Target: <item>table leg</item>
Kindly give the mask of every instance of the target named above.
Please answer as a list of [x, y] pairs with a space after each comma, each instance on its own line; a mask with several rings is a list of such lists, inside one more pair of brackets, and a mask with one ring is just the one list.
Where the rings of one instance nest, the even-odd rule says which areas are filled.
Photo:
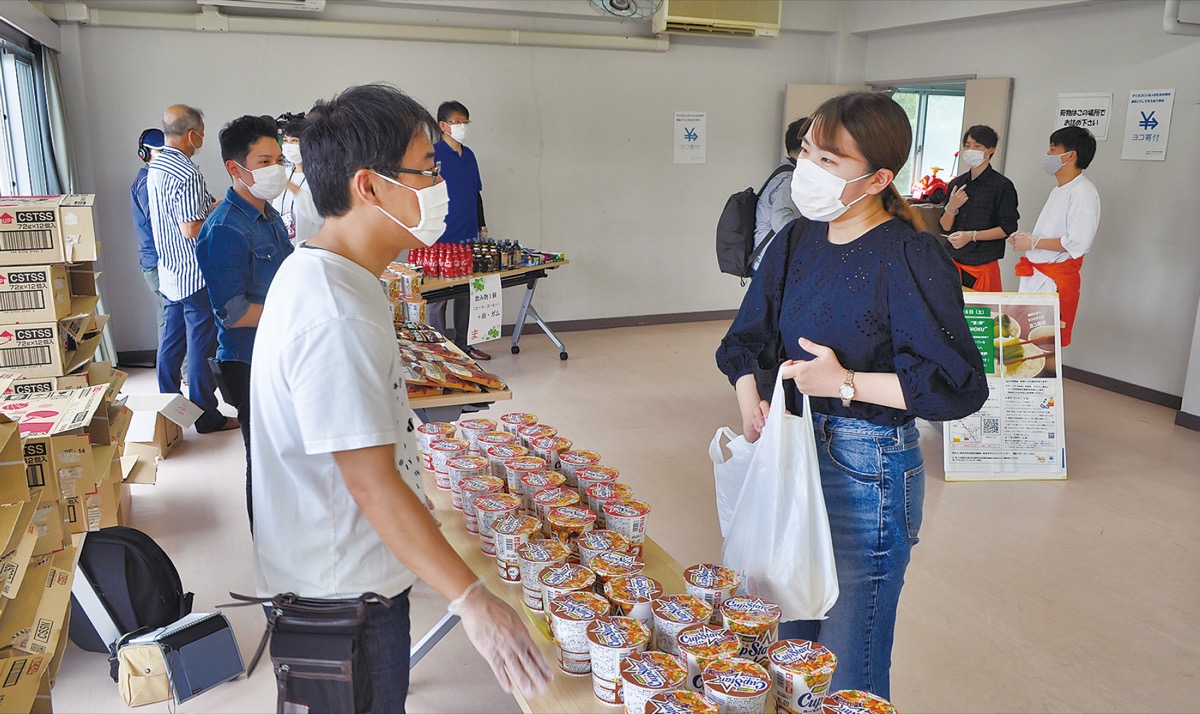
[[412, 649], [410, 653], [410, 670], [414, 668], [459, 622], [461, 618], [448, 612]]
[[518, 343], [523, 330], [527, 315], [531, 307], [533, 297], [536, 287], [537, 281], [533, 280], [527, 284], [521, 307], [519, 311], [512, 336], [512, 352], [515, 354], [519, 352]]

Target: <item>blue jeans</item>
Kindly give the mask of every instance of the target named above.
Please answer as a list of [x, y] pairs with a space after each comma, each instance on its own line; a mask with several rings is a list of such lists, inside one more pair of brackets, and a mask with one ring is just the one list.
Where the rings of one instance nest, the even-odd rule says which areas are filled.
[[371, 714], [403, 714], [409, 686], [411, 638], [409, 589], [392, 599], [390, 608], [377, 603], [368, 605], [366, 625], [360, 642], [366, 651], [371, 673], [373, 702]]
[[886, 427], [855, 419], [815, 413], [814, 420], [822, 484], [829, 519], [841, 594], [825, 621], [793, 621], [780, 624], [779, 639], [806, 639], [824, 644], [839, 658], [829, 691], [848, 689], [865, 690], [890, 700], [890, 664], [898, 603], [905, 572], [921, 524], [925, 483], [923, 459], [919, 447], [919, 431], [913, 422], [901, 427]]
[[216, 384], [208, 363], [209, 358], [215, 356], [217, 345], [217, 333], [213, 311], [206, 287], [178, 301], [164, 300], [164, 327], [160, 340], [156, 363], [156, 370], [160, 393], [176, 394], [181, 392], [181, 369], [185, 354], [189, 355], [188, 364], [189, 399], [205, 412], [195, 423], [198, 432], [214, 431], [224, 425], [226, 417], [217, 409]]

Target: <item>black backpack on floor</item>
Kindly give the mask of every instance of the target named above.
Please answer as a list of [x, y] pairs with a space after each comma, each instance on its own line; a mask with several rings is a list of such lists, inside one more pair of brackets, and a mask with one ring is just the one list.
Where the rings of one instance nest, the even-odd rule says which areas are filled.
[[716, 232], [716, 251], [719, 268], [722, 272], [745, 278], [750, 276], [755, 259], [766, 249], [774, 236], [774, 232], [770, 233], [756, 249], [754, 244], [757, 204], [761, 193], [778, 174], [793, 171], [793, 166], [780, 164], [773, 172], [757, 193], [750, 187], [729, 196], [718, 221]]
[[109, 616], [112, 622], [98, 627], [93, 624], [89, 604], [80, 602], [75, 593], [88, 585], [80, 582], [73, 590], [69, 637], [77, 646], [87, 651], [109, 653], [109, 643], [99, 632], [112, 630], [113, 624], [120, 635], [144, 628], [158, 628], [171, 624], [191, 612], [193, 593], [184, 593], [178, 572], [169, 557], [149, 536], [133, 528], [114, 526], [87, 534], [79, 561], [76, 577], [85, 577], [107, 613], [97, 613], [97, 617]]

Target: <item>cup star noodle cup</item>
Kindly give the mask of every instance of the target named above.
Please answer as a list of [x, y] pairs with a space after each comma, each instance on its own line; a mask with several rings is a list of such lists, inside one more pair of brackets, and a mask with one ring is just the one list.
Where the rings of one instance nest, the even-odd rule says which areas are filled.
[[555, 508], [578, 505], [579, 499], [578, 494], [564, 487], [553, 488], [540, 491], [533, 499], [535, 510], [535, 515], [542, 521], [544, 534], [550, 535], [550, 528], [547, 520], [549, 512]]
[[676, 644], [688, 668], [688, 678], [686, 685], [689, 690], [704, 693], [702, 676], [704, 669], [711, 663], [721, 659], [735, 658], [740, 650], [741, 644], [737, 636], [724, 629], [705, 624], [686, 627], [676, 636]]
[[527, 448], [532, 448], [532, 440], [550, 436], [556, 436], [558, 432], [557, 428], [544, 424], [535, 424], [517, 428], [517, 435], [521, 443]]
[[560, 457], [562, 453], [569, 451], [573, 445], [572, 440], [559, 436], [549, 436], [530, 440], [530, 447], [534, 454], [546, 460], [550, 469], [562, 472], [563, 468]]
[[458, 427], [463, 436], [470, 444], [471, 451], [477, 454], [481, 452], [478, 442], [478, 437], [484, 433], [495, 431], [497, 427], [497, 422], [491, 419], [479, 418], [467, 419], [458, 421]]
[[467, 532], [478, 535], [477, 514], [474, 506], [477, 499], [485, 495], [500, 493], [504, 487], [502, 481], [488, 476], [468, 478], [460, 483], [460, 490], [462, 491], [464, 518]]
[[610, 501], [603, 506], [605, 517], [605, 529], [620, 533], [630, 540], [631, 546], [630, 550], [631, 554], [640, 557], [642, 553], [646, 529], [646, 521], [651, 509], [647, 503], [630, 498], [628, 499]]
[[732, 597], [723, 601], [719, 608], [722, 616], [724, 626], [740, 638], [742, 645], [740, 657], [765, 665], [768, 660], [768, 650], [778, 639], [778, 627], [782, 614], [781, 608], [771, 601], [754, 597]]
[[[536, 513], [533, 498], [536, 494], [544, 490], [562, 487], [565, 482], [565, 477], [559, 472], [548, 470], [534, 470], [520, 474], [519, 492], [522, 496], [524, 512], [532, 515]], [[539, 458], [537, 457], [524, 457], [528, 458]], [[540, 458], [538, 460], [544, 463]]]
[[640, 714], [654, 695], [681, 689], [686, 678], [686, 668], [676, 657], [662, 652], [653, 651], [633, 652], [621, 661], [619, 671], [626, 712]]
[[490, 475], [489, 462], [485, 457], [468, 454], [460, 456], [455, 456], [446, 460], [446, 464], [452, 497], [452, 504], [455, 509], [462, 510], [462, 495], [460, 487], [461, 481], [471, 477], [486, 476]]
[[500, 429], [509, 433], [516, 434], [519, 428], [525, 426], [532, 426], [538, 424], [538, 417], [530, 413], [513, 412], [502, 415], [500, 419]]
[[855, 690], [841, 690], [826, 697], [822, 705], [823, 714], [896, 714], [896, 710], [887, 700], [867, 692]]
[[707, 623], [712, 617], [712, 608], [704, 600], [696, 596], [676, 594], [658, 598], [652, 603], [654, 626], [654, 641], [658, 649], [669, 654], [682, 657], [676, 637], [684, 629], [694, 625]]
[[533, 536], [541, 532], [541, 523], [534, 517], [517, 515], [505, 517], [493, 524], [493, 531], [498, 573], [503, 581], [511, 583], [521, 583], [518, 548], [530, 542]]
[[549, 605], [552, 600], [559, 596], [572, 592], [588, 591], [593, 587], [595, 580], [595, 573], [588, 568], [575, 564], [566, 563], [545, 568], [538, 576], [541, 584], [543, 601], [543, 610], [549, 622]]
[[649, 700], [643, 710], [644, 714], [719, 714], [719, 710], [716, 705], [696, 692], [684, 689], [671, 692], [656, 694]]
[[[566, 478], [567, 487], [579, 489], [576, 473], [578, 468], [598, 465], [601, 459], [600, 455], [591, 451], [575, 449], [558, 454], [561, 462], [561, 471]], [[583, 495], [582, 490], [579, 491]]]
[[604, 594], [612, 603], [616, 614], [634, 618], [640, 621], [649, 628], [653, 628], [653, 616], [652, 603], [664, 593], [663, 588], [658, 582], [644, 575], [638, 574], [612, 578], [604, 586]]
[[599, 528], [607, 529], [606, 517], [603, 508], [609, 502], [628, 499], [633, 497], [633, 489], [630, 485], [614, 482], [600, 482], [587, 485], [585, 492], [588, 505], [598, 516], [597, 524]]
[[734, 570], [716, 564], [699, 564], [687, 568], [684, 573], [684, 577], [687, 593], [699, 596], [712, 606], [714, 611], [710, 624], [721, 624], [720, 604], [726, 599], [733, 596], [739, 588], [741, 583], [740, 575]]
[[451, 490], [447, 461], [452, 458], [466, 455], [469, 449], [469, 443], [463, 440], [448, 438], [432, 442], [430, 449], [432, 465], [435, 475], [436, 486], [440, 489], [447, 491]]
[[774, 682], [774, 693], [777, 714], [822, 714], [822, 705], [828, 690], [837, 662], [835, 655], [823, 645], [806, 640], [793, 639], [778, 641], [770, 647], [768, 654], [769, 665]]
[[511, 459], [528, 456], [530, 451], [525, 447], [515, 444], [495, 444], [483, 446], [484, 452], [488, 459], [491, 467], [491, 476], [507, 483], [506, 463]]
[[589, 624], [587, 631], [592, 668], [593, 693], [598, 700], [604, 703], [618, 705], [623, 703], [620, 675], [620, 662], [632, 653], [646, 651], [650, 637], [650, 630], [636, 619], [616, 616], [598, 618]]
[[603, 586], [613, 579], [621, 576], [638, 575], [645, 569], [645, 563], [628, 553], [608, 552], [598, 554], [591, 559], [590, 566], [597, 575], [597, 587], [603, 593]]
[[542, 588], [540, 578], [541, 572], [547, 568], [564, 564], [570, 552], [564, 544], [556, 540], [529, 541], [517, 549], [523, 594], [523, 602], [532, 612], [543, 612]]
[[576, 550], [575, 543], [579, 536], [593, 529], [596, 517], [592, 511], [578, 506], [552, 507], [547, 513], [546, 521], [550, 531], [549, 535], [565, 543], [574, 553]]
[[418, 443], [418, 450], [422, 454], [425, 467], [429, 470], [433, 470], [430, 448], [433, 442], [452, 437], [455, 432], [455, 424], [440, 422], [430, 422], [419, 425], [416, 430]]
[[609, 552], [626, 553], [630, 545], [627, 538], [618, 533], [605, 530], [593, 530], [582, 535], [576, 542], [576, 547], [582, 564], [589, 567], [593, 558], [600, 553]]
[[501, 493], [491, 493], [476, 499], [474, 503], [476, 514], [476, 521], [481, 550], [487, 555], [496, 555], [494, 525], [505, 517], [518, 515], [521, 503], [520, 498], [511, 494]]
[[509, 493], [525, 496], [521, 482], [521, 478], [526, 474], [547, 470], [547, 461], [536, 456], [525, 455], [509, 459], [504, 462], [505, 476]]
[[614, 467], [597, 464], [578, 467], [576, 471], [576, 478], [578, 482], [578, 489], [582, 495], [587, 496], [587, 490], [589, 486], [599, 483], [613, 483], [619, 479], [620, 471]]
[[549, 612], [551, 632], [559, 654], [559, 669], [570, 676], [588, 676], [591, 671], [591, 660], [586, 628], [594, 620], [608, 615], [610, 606], [605, 598], [593, 592], [580, 591], [566, 593], [552, 599], [549, 605]]
[[761, 714], [771, 686], [771, 678], [764, 667], [754, 662], [739, 658], [718, 659], [704, 668], [702, 676], [705, 696], [717, 704], [721, 714]]

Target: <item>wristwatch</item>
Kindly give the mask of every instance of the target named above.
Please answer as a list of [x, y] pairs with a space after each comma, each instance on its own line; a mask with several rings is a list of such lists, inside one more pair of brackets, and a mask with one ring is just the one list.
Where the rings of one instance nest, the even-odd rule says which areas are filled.
[[848, 369], [844, 382], [839, 388], [838, 392], [844, 407], [850, 407], [856, 393], [854, 382], [854, 371]]

